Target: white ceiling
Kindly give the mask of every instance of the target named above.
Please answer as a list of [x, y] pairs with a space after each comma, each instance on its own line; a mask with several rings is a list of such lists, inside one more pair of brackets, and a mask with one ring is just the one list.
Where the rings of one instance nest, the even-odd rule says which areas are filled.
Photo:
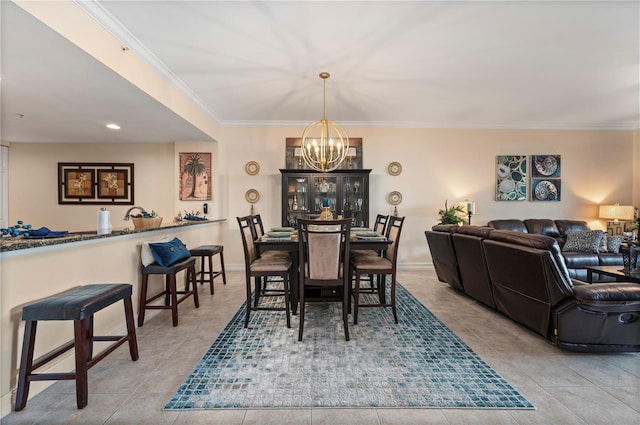
[[[160, 71], [176, 81], [221, 125], [302, 125], [322, 117], [322, 82], [317, 74], [328, 70], [326, 117], [347, 126], [445, 128], [637, 129], [640, 118], [640, 9], [638, 1], [337, 1], [231, 1], [100, 1], [81, 4], [138, 55], [152, 59]], [[109, 142], [160, 142], [180, 140], [209, 140], [209, 137], [13, 4], [2, 1], [2, 140], [11, 142], [32, 141]], [[124, 130], [109, 133], [104, 127], [105, 121], [119, 121]]]

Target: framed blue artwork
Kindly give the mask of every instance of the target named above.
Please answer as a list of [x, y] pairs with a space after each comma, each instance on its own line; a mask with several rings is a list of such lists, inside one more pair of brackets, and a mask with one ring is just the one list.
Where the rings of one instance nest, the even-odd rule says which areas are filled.
[[523, 201], [527, 200], [528, 173], [527, 172], [527, 155], [498, 155], [496, 159], [496, 201]]

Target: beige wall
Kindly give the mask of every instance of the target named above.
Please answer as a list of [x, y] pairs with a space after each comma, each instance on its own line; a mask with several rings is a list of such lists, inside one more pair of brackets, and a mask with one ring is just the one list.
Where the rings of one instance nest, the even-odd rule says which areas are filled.
[[[115, 229], [132, 226], [131, 222], [122, 220], [130, 205], [100, 205], [58, 204], [58, 162], [105, 162], [134, 163], [135, 204], [149, 211], [153, 210], [163, 217], [163, 223], [170, 222], [180, 211], [202, 211], [203, 201], [178, 201], [179, 176], [178, 157], [179, 152], [212, 152], [212, 161], [215, 170], [217, 158], [217, 142], [185, 142], [161, 144], [39, 144], [19, 143], [10, 145], [9, 178], [9, 226], [19, 219], [36, 227], [45, 226], [53, 230], [83, 231], [96, 229], [96, 211], [105, 206], [111, 213], [112, 224]], [[219, 218], [218, 212], [212, 207], [209, 218]], [[214, 187], [213, 198], [218, 197]]]
[[[633, 203], [633, 185], [637, 186], [637, 135], [631, 131], [561, 131], [385, 129], [348, 129], [351, 136], [364, 138], [364, 168], [372, 168], [370, 214], [393, 212], [385, 196], [395, 190], [402, 192], [403, 200], [398, 209], [400, 214], [407, 217], [399, 260], [402, 267], [424, 267], [430, 262], [424, 231], [438, 221], [437, 212], [447, 199], [451, 203], [469, 199], [476, 202], [477, 213], [471, 221], [475, 224], [483, 224], [494, 218], [568, 218], [586, 220], [594, 227], [604, 227], [597, 217], [597, 204], [617, 202], [628, 204]], [[226, 258], [231, 268], [242, 268], [243, 258], [235, 217], [248, 214], [250, 207], [243, 196], [248, 189], [257, 189], [262, 197], [255, 207], [267, 225], [280, 225], [280, 168], [284, 167], [284, 140], [299, 134], [303, 130], [292, 127], [227, 127], [222, 130], [218, 143], [185, 143], [149, 145], [16, 144], [10, 146], [9, 184], [10, 200], [9, 222], [21, 219], [36, 226], [45, 225], [55, 230], [94, 230], [97, 206], [57, 205], [57, 162], [135, 162], [136, 205], [155, 210], [168, 221], [180, 211], [201, 209], [201, 202], [177, 202], [178, 152], [210, 151], [214, 162], [213, 199], [209, 204], [212, 218], [227, 218], [221, 237], [226, 246]], [[499, 202], [494, 200], [495, 156], [502, 154], [557, 154], [562, 156], [562, 201], [557, 203], [539, 202]], [[115, 228], [128, 225], [121, 219], [127, 206], [110, 207]], [[390, 161], [399, 161], [403, 167], [403, 173], [393, 178], [385, 170]], [[261, 167], [259, 175], [248, 176], [243, 167], [250, 160], [258, 161]]]
[[[398, 259], [403, 267], [420, 267], [430, 262], [424, 231], [438, 221], [437, 211], [442, 208], [446, 199], [451, 203], [470, 199], [476, 202], [477, 214], [471, 221], [475, 224], [483, 224], [494, 218], [568, 218], [586, 220], [595, 227], [604, 227], [597, 217], [598, 204], [602, 202], [631, 203], [633, 171], [634, 133], [629, 131], [556, 131], [496, 130], [457, 130], [349, 128], [351, 137], [362, 137], [364, 146], [364, 168], [372, 168], [370, 213], [392, 213], [392, 208], [386, 201], [386, 195], [395, 189], [403, 194], [403, 202], [398, 206], [399, 214], [407, 216]], [[233, 219], [250, 211], [244, 198], [245, 191], [253, 187], [263, 195], [255, 207], [267, 224], [280, 224], [280, 168], [284, 166], [284, 139], [301, 134], [302, 128], [251, 128], [229, 127], [223, 129], [220, 138], [220, 156], [224, 159], [220, 168], [223, 196], [222, 215], [229, 218], [224, 238], [237, 261], [241, 248], [236, 242], [237, 227]], [[495, 156], [502, 154], [557, 154], [562, 156], [562, 201], [557, 203], [539, 202], [499, 202], [494, 200]], [[260, 175], [248, 176], [244, 171], [244, 164], [250, 160], [257, 160], [261, 166]], [[398, 176], [392, 177], [385, 170], [391, 161], [401, 162], [404, 171]]]

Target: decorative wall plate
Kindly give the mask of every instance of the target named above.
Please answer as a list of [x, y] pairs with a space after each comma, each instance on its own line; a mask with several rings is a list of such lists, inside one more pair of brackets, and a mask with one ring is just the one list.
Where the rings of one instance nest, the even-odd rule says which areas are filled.
[[388, 173], [393, 176], [396, 176], [402, 173], [402, 165], [398, 162], [391, 162], [388, 166]]
[[402, 195], [399, 191], [394, 191], [389, 193], [388, 198], [387, 197], [388, 201], [391, 205], [399, 205], [402, 201]]
[[249, 189], [245, 194], [245, 198], [247, 202], [252, 203], [252, 204], [258, 202], [260, 198], [260, 195], [258, 191], [254, 189]]
[[255, 175], [259, 173], [260, 169], [260, 165], [255, 161], [250, 161], [246, 163], [245, 168], [246, 173], [250, 175]]

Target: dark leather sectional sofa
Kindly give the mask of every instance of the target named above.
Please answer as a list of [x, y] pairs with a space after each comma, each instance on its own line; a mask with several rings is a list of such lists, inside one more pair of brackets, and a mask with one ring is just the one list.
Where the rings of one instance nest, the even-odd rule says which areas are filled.
[[[573, 351], [599, 352], [606, 351], [640, 351], [640, 284], [624, 282], [606, 282], [589, 284], [570, 275], [582, 275], [581, 267], [575, 267], [570, 274], [565, 255], [560, 248], [562, 233], [555, 237], [518, 230], [503, 230], [485, 226], [438, 225], [425, 232], [438, 279], [473, 298], [502, 313], [561, 347]], [[617, 263], [617, 256], [611, 255], [602, 261]], [[492, 222], [496, 227], [508, 224]]]

